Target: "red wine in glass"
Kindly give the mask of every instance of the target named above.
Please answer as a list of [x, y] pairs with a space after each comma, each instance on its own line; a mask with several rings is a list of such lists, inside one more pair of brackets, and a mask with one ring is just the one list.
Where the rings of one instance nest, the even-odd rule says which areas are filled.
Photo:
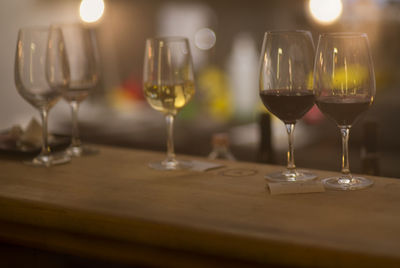
[[259, 96], [267, 109], [284, 123], [288, 136], [288, 142], [287, 163], [286, 170], [266, 175], [267, 180], [278, 181], [303, 181], [315, 179], [317, 176], [310, 172], [302, 170], [298, 170], [295, 165], [294, 156], [294, 131], [297, 120], [301, 119], [308, 110], [313, 106], [315, 98], [310, 78], [313, 72], [314, 54], [314, 47], [310, 31], [271, 31], [265, 33], [261, 56]]
[[313, 91], [309, 90], [298, 91], [282, 90], [268, 90], [260, 93], [260, 97], [264, 105], [267, 109], [281, 120], [286, 123], [296, 123], [296, 121], [300, 119], [311, 109], [314, 104], [314, 99], [315, 99]]
[[369, 108], [372, 102], [371, 97], [350, 96], [346, 97], [334, 96], [327, 97], [322, 97], [316, 100], [316, 104], [321, 111], [323, 113], [335, 122], [339, 126], [351, 126], [359, 116]]
[[350, 129], [360, 115], [370, 107], [375, 97], [375, 75], [370, 51], [368, 38], [365, 33], [328, 33], [320, 35], [319, 39], [315, 61], [314, 76], [314, 87], [316, 99], [316, 103], [322, 113], [335, 122], [339, 128], [342, 140], [342, 153], [341, 158], [342, 166], [340, 175], [322, 179], [323, 183], [326, 188], [337, 190], [353, 190], [362, 189], [373, 185], [373, 180], [360, 176], [353, 176], [350, 171], [348, 153], [348, 145]]

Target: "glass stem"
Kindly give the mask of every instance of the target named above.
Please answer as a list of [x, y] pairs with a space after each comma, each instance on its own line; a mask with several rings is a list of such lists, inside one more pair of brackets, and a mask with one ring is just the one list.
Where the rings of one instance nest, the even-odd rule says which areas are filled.
[[48, 144], [48, 109], [46, 108], [42, 108], [40, 111], [40, 113], [42, 121], [42, 146], [41, 153], [39, 153], [43, 156], [49, 156], [50, 154], [50, 148]]
[[295, 172], [296, 168], [294, 160], [294, 148], [293, 144], [294, 140], [294, 133], [295, 123], [285, 123], [286, 128], [288, 135], [288, 143], [287, 162], [287, 169], [292, 172]]
[[81, 143], [79, 136], [78, 119], [78, 117], [79, 104], [77, 101], [73, 101], [70, 103], [72, 114], [72, 135], [71, 146], [74, 147], [78, 147], [82, 144]]
[[173, 128], [174, 116], [170, 114], [167, 114], [166, 116], [167, 134], [167, 157], [166, 161], [169, 162], [175, 162], [174, 144], [173, 141]]
[[348, 177], [352, 176], [350, 174], [349, 164], [348, 149], [348, 144], [350, 128], [347, 126], [341, 126], [340, 129], [341, 134], [342, 138], [342, 165], [341, 172], [344, 176]]

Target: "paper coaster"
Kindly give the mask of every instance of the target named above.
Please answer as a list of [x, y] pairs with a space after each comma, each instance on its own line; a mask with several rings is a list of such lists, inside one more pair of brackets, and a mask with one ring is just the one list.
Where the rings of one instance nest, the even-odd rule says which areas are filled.
[[321, 181], [317, 180], [312, 180], [314, 181], [296, 182], [272, 182], [268, 183], [268, 187], [271, 194], [272, 195], [285, 194], [306, 193], [324, 192], [325, 190], [323, 186]]
[[224, 165], [216, 163], [210, 162], [206, 162], [194, 160], [190, 162], [194, 165], [192, 166], [191, 170], [198, 171], [202, 172], [217, 168], [221, 167], [225, 166]]

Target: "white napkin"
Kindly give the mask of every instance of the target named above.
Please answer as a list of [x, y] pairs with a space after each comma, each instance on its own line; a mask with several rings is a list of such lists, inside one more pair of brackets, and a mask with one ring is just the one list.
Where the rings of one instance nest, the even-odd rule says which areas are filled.
[[194, 165], [192, 166], [191, 170], [198, 171], [202, 172], [217, 168], [221, 167], [225, 166], [224, 165], [212, 162], [208, 162], [202, 161], [194, 160], [190, 162]]
[[42, 127], [40, 123], [34, 118], [32, 118], [26, 128], [22, 132], [17, 141], [22, 145], [26, 145], [36, 147], [40, 147], [42, 144]]

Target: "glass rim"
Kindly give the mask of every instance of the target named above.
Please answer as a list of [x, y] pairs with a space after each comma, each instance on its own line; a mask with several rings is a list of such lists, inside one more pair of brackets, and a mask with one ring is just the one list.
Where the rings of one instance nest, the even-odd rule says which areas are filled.
[[188, 41], [188, 38], [183, 36], [156, 36], [158, 37], [147, 38], [146, 40], [147, 42], [160, 41], [171, 41], [175, 42], [180, 41]]
[[322, 33], [321, 32], [320, 37], [324, 37], [341, 38], [363, 38], [368, 37], [366, 33], [360, 32], [333, 32], [329, 33]]
[[41, 25], [43, 26], [28, 26], [19, 28], [18, 32], [27, 31], [49, 31], [51, 27], [47, 26]]
[[90, 29], [90, 27], [89, 27], [84, 24], [80, 22], [62, 22], [60, 23], [54, 23], [50, 24], [49, 28], [56, 28], [73, 27], [79, 27], [83, 29]]
[[265, 35], [270, 34], [310, 34], [311, 36], [311, 32], [308, 30], [269, 30], [271, 31], [267, 31], [266, 30]]

